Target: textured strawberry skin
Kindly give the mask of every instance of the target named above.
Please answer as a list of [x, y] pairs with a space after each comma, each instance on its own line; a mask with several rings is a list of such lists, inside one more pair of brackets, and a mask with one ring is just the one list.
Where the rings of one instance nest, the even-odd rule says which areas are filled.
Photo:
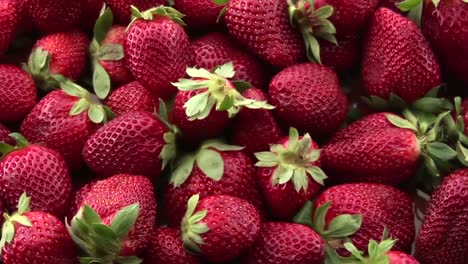
[[175, 8], [179, 11], [185, 15], [184, 20], [191, 28], [203, 29], [204, 27], [208, 27], [212, 28], [218, 26], [217, 20], [219, 15], [223, 9], [224, 5], [219, 5], [215, 4], [213, 0], [176, 0], [175, 3]]
[[19, 21], [15, 0], [5, 0], [0, 3], [0, 56], [4, 54], [10, 45], [14, 37]]
[[166, 4], [167, 0], [105, 0], [106, 5], [111, 8], [117, 21], [123, 24], [129, 24], [131, 16], [131, 11], [130, 6], [132, 5], [138, 8], [139, 10], [144, 11], [151, 8]]
[[380, 8], [375, 13], [372, 19], [365, 46], [362, 70], [362, 78], [364, 88], [368, 94], [387, 99], [392, 92], [408, 102], [412, 102], [424, 96], [427, 92], [441, 84], [441, 74], [439, 65], [436, 58], [429, 45], [416, 23], [405, 17], [386, 8]]
[[341, 91], [338, 78], [335, 72], [327, 67], [311, 63], [305, 63], [292, 66], [283, 70], [274, 77], [270, 84], [269, 90], [271, 103], [276, 107], [274, 111], [279, 119], [286, 125], [290, 127], [294, 127], [303, 132], [308, 132], [313, 136], [320, 136], [327, 135], [337, 130], [346, 117], [348, 109], [348, 101], [345, 94]]
[[29, 4], [29, 14], [35, 27], [40, 30], [46, 33], [62, 32], [76, 28], [78, 26], [81, 15], [81, 0], [27, 0]]
[[72, 193], [72, 185], [70, 176], [64, 160], [58, 152], [42, 146], [34, 145], [29, 145], [26, 148], [12, 152], [5, 157], [0, 163], [0, 189], [7, 208], [10, 212], [16, 210], [19, 198], [25, 191], [31, 198], [31, 210], [50, 213], [59, 217], [66, 216]]
[[468, 236], [466, 226], [468, 223], [468, 169], [462, 169], [454, 172], [445, 178], [433, 194], [422, 226], [416, 240], [416, 255], [421, 262], [425, 264], [460, 264], [465, 263], [468, 258], [468, 254], [466, 237]]
[[2, 124], [0, 122], [0, 142], [3, 142], [12, 145], [14, 144], [14, 140], [8, 135], [12, 132], [9, 129]]
[[245, 264], [261, 264], [265, 263], [286, 264], [294, 263], [297, 264], [323, 264], [325, 255], [325, 243], [318, 234], [307, 226], [293, 223], [269, 222], [263, 223], [259, 237], [252, 248], [247, 255]]
[[35, 105], [37, 100], [37, 96], [36, 85], [30, 76], [24, 70], [12, 65], [0, 65], [0, 122], [8, 123], [21, 121]]
[[338, 72], [342, 73], [347, 71], [358, 65], [361, 59], [361, 39], [357, 36], [352, 36], [348, 37], [342, 38], [337, 39], [338, 45], [323, 40], [319, 41], [321, 50], [320, 52], [321, 60], [323, 64], [332, 68]]
[[126, 62], [128, 67], [135, 78], [138, 81], [156, 96], [167, 99], [177, 92], [177, 88], [170, 83], [175, 82], [186, 75], [185, 71], [190, 59], [189, 50], [190, 45], [188, 36], [180, 25], [166, 17], [157, 17], [151, 21], [139, 19], [134, 22], [127, 32], [124, 48]]
[[161, 174], [162, 166], [162, 161], [159, 157], [161, 151], [165, 143], [163, 136], [167, 129], [154, 115], [148, 112], [140, 111], [127, 113], [116, 118], [102, 127], [94, 134], [89, 138], [85, 145], [83, 152], [84, 158], [89, 167], [97, 174], [101, 176], [109, 176], [121, 173], [128, 173], [156, 178]]
[[78, 264], [77, 251], [73, 241], [70, 236], [65, 226], [58, 217], [42, 212], [29, 212], [24, 214], [32, 223], [31, 227], [23, 226], [17, 223], [14, 224], [15, 232], [15, 236], [11, 244], [6, 244], [2, 252], [2, 259], [4, 264], [17, 264], [32, 263], [43, 264], [50, 263], [73, 264]]
[[319, 195], [314, 204], [314, 209], [328, 202], [332, 202], [330, 208], [326, 215], [326, 224], [328, 225], [332, 219], [341, 214], [362, 214], [362, 223], [361, 227], [355, 234], [351, 236], [352, 243], [360, 250], [367, 250], [368, 242], [372, 239], [380, 241], [385, 226], [388, 230], [389, 236], [398, 240], [393, 249], [406, 252], [410, 250], [413, 242], [415, 233], [414, 218], [412, 207], [412, 202], [410, 196], [404, 192], [390, 186], [379, 184], [362, 183], [348, 184], [339, 185], [329, 188]]
[[388, 264], [419, 264], [419, 263], [414, 257], [403, 252], [395, 251], [391, 251], [387, 253], [390, 259], [390, 263]]
[[223, 65], [229, 62], [233, 62], [235, 71], [236, 73], [233, 80], [242, 80], [248, 82], [258, 88], [264, 88], [266, 83], [266, 75], [264, 71], [264, 67], [260, 61], [252, 55], [239, 49], [234, 40], [227, 35], [217, 32], [209, 33], [191, 43], [191, 60], [193, 65], [199, 68], [204, 68], [208, 70], [211, 70], [218, 66]]
[[106, 101], [106, 105], [112, 110], [114, 114], [118, 115], [122, 115], [134, 111], [145, 111], [153, 113], [157, 108], [159, 104], [154, 97], [149, 91], [136, 81], [134, 81], [123, 86], [113, 91]]

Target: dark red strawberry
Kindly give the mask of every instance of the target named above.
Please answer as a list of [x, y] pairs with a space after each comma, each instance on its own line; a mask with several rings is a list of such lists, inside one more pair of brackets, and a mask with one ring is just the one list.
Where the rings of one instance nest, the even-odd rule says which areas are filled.
[[465, 227], [468, 223], [468, 201], [467, 197], [468, 193], [468, 169], [462, 169], [454, 172], [445, 178], [441, 184], [432, 195], [424, 221], [416, 240], [416, 256], [423, 264], [460, 264], [465, 263], [468, 258], [468, 251], [466, 245], [467, 230]]
[[0, 142], [2, 142], [12, 145], [10, 144], [14, 144], [14, 140], [8, 135], [12, 132], [9, 129], [0, 123]]
[[324, 263], [325, 251], [325, 244], [322, 238], [310, 228], [304, 225], [291, 223], [267, 222], [262, 224], [261, 231], [259, 237], [249, 252], [244, 263], [247, 264], [288, 264], [292, 263], [301, 264], [320, 264]]
[[438, 62], [427, 41], [418, 27], [417, 24], [409, 19], [386, 8], [379, 8], [374, 15], [372, 19], [365, 47], [362, 71], [363, 86], [368, 94], [386, 99], [393, 93], [408, 102], [413, 102], [422, 97], [434, 88], [441, 84], [441, 74]]
[[19, 17], [18, 30], [23, 33], [30, 33], [34, 31], [34, 27], [32, 21], [32, 20], [29, 14], [29, 5], [28, 1], [22, 0], [15, 0], [16, 2], [16, 11]]
[[3, 225], [2, 238], [0, 242], [0, 246], [2, 250], [2, 260], [4, 264], [35, 263], [50, 263], [73, 264], [78, 264], [77, 252], [74, 244], [65, 226], [60, 219], [53, 215], [44, 212], [36, 211], [30, 212], [29, 204], [31, 199], [24, 193], [20, 198], [18, 206], [18, 211], [9, 216], [5, 214], [5, 221]]
[[199, 29], [216, 27], [219, 25], [218, 18], [225, 5], [226, 4], [217, 4], [212, 0], [176, 0], [175, 3], [175, 8], [185, 15], [184, 20], [191, 28]]
[[173, 8], [160, 6], [143, 12], [134, 9], [135, 17], [127, 32], [124, 48], [126, 62], [128, 67], [135, 78], [139, 82], [156, 96], [167, 99], [176, 93], [177, 89], [170, 84], [185, 76], [185, 70], [189, 63], [190, 57], [190, 46], [189, 39], [183, 28], [182, 14]]
[[114, 91], [113, 91], [106, 101], [105, 104], [112, 110], [114, 114], [118, 115], [122, 115], [134, 111], [145, 111], [153, 113], [158, 108], [158, 103], [156, 99], [149, 91], [136, 81], [124, 85]]
[[7, 208], [10, 212], [16, 210], [19, 198], [24, 191], [32, 197], [31, 209], [35, 211], [51, 213], [59, 217], [65, 216], [69, 207], [72, 192], [71, 179], [65, 162], [62, 156], [58, 153], [49, 148], [38, 145], [30, 145], [23, 136], [15, 133], [11, 136], [16, 139], [16, 146], [11, 146], [4, 143], [0, 142], [1, 149], [0, 174], [0, 189]]
[[45, 33], [50, 33], [61, 32], [74, 29], [79, 25], [81, 14], [81, 0], [27, 0], [29, 7], [29, 14], [31, 17], [34, 27]]
[[285, 125], [296, 128], [300, 131], [309, 133], [313, 136], [321, 136], [328, 135], [336, 131], [345, 119], [348, 111], [348, 101], [344, 93], [341, 89], [337, 75], [333, 70], [327, 67], [311, 63], [305, 63], [292, 66], [283, 70], [274, 77], [270, 84], [269, 91], [272, 104], [276, 107], [275, 112], [277, 116]]
[[143, 264], [158, 264], [162, 263], [167, 264], [197, 264], [201, 263], [199, 259], [192, 255], [188, 253], [184, 247], [181, 234], [179, 230], [174, 228], [162, 227], [161, 228], [157, 227], [153, 232], [150, 238], [150, 242], [146, 251], [146, 252]]
[[361, 41], [360, 36], [356, 35], [343, 38], [338, 38], [337, 41], [338, 45], [325, 41], [320, 41], [321, 49], [321, 59], [323, 64], [332, 68], [341, 73], [351, 70], [360, 63], [361, 55]]
[[132, 14], [130, 6], [134, 6], [141, 10], [145, 10], [162, 5], [167, 3], [167, 0], [104, 0], [108, 7], [110, 7], [114, 13], [117, 19], [120, 24], [127, 24], [130, 22]]
[[193, 195], [187, 203], [187, 211], [181, 224], [181, 228], [183, 240], [186, 247], [196, 253], [202, 254], [204, 258], [211, 262], [220, 263], [225, 263], [236, 258], [249, 249], [254, 243], [260, 232], [261, 223], [259, 214], [256, 208], [251, 204], [245, 200], [227, 195], [215, 195], [204, 198], [199, 201], [199, 195]]
[[103, 0], [81, 0], [81, 6], [82, 10], [81, 14], [80, 23], [82, 29], [87, 32], [91, 32], [94, 28], [96, 21], [100, 15], [100, 13], [103, 7], [105, 1]]
[[4, 54], [9, 47], [15, 35], [16, 30], [19, 23], [20, 17], [21, 14], [18, 14], [16, 0], [4, 0], [0, 2], [0, 57]]
[[0, 65], [0, 122], [9, 123], [19, 122], [26, 116], [36, 103], [37, 97], [36, 85], [30, 76], [24, 70], [12, 65]]

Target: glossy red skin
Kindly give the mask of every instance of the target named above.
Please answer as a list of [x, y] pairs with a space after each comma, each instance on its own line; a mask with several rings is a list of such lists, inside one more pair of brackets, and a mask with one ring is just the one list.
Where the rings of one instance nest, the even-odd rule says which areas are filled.
[[175, 8], [180, 12], [186, 15], [183, 19], [189, 27], [198, 29], [202, 29], [206, 27], [212, 28], [221, 25], [217, 21], [220, 14], [222, 10], [225, 5], [219, 5], [215, 4], [213, 0], [176, 0], [175, 3]]
[[130, 6], [132, 5], [138, 8], [142, 12], [148, 9], [162, 5], [166, 4], [168, 2], [165, 0], [105, 0], [106, 5], [112, 10], [115, 18], [119, 23], [124, 25], [129, 23], [131, 18], [131, 11]]
[[128, 30], [124, 47], [125, 57], [128, 67], [135, 78], [138, 81], [156, 96], [167, 100], [177, 92], [177, 88], [170, 83], [176, 82], [181, 78], [185, 77], [186, 71], [190, 58], [190, 46], [189, 39], [182, 26], [166, 17], [160, 17], [156, 16], [153, 21], [141, 20], [143, 19], [136, 20]]
[[127, 206], [136, 203], [140, 205], [139, 215], [135, 224], [128, 235], [123, 241], [121, 254], [125, 256], [132, 256], [141, 253], [146, 246], [149, 240], [153, 226], [155, 226], [157, 217], [157, 203], [155, 197], [153, 185], [147, 177], [127, 174], [119, 174], [111, 177], [107, 179], [98, 181], [88, 186], [84, 186], [82, 191], [78, 191], [79, 194], [71, 204], [81, 204], [78, 208], [87, 204], [96, 211], [101, 217], [104, 224], [110, 225], [117, 212]]
[[226, 23], [229, 33], [237, 39], [246, 47], [266, 62], [278, 68], [285, 68], [306, 60], [306, 52], [303, 40], [299, 32], [291, 26], [288, 14], [288, 5], [286, 1], [268, 0], [261, 1], [249, 0], [231, 0], [228, 5], [227, 13], [225, 17]]
[[11, 152], [5, 158], [0, 161], [0, 189], [7, 208], [9, 212], [16, 211], [19, 198], [25, 191], [31, 199], [31, 210], [50, 213], [58, 217], [62, 217], [66, 215], [70, 203], [72, 192], [72, 184], [68, 169], [63, 158], [58, 152], [42, 146], [36, 145], [30, 145], [25, 148]]
[[[125, 59], [122, 59], [117, 61], [110, 61], [100, 60], [99, 62], [110, 76], [113, 85], [116, 86], [123, 85], [129, 83], [135, 79], [127, 67]], [[119, 44], [124, 46], [126, 33], [126, 26], [113, 26], [108, 33], [103, 41], [101, 46], [108, 44]]]
[[320, 264], [324, 263], [325, 253], [325, 243], [319, 235], [310, 228], [304, 225], [292, 223], [270, 222], [263, 223], [259, 237], [254, 245], [247, 255], [245, 264], [288, 264], [292, 263], [299, 264]]
[[18, 27], [17, 29], [21, 32], [28, 33], [33, 31], [34, 27], [29, 14], [29, 5], [28, 1], [22, 0], [15, 0], [16, 2], [16, 10], [18, 13], [19, 18], [18, 19]]
[[[277, 142], [282, 138], [283, 134], [272, 113], [270, 110], [260, 109], [255, 109], [243, 108], [238, 114], [235, 119], [231, 137], [231, 142], [232, 144], [244, 147], [243, 152], [253, 157], [254, 153], [269, 150], [270, 144]], [[266, 101], [267, 97], [266, 93], [259, 89], [255, 88], [251, 88], [243, 92], [244, 97], [261, 101]]]
[[81, 14], [80, 23], [83, 30], [87, 32], [92, 32], [94, 29], [95, 24], [98, 18], [99, 18], [100, 12], [103, 8], [104, 0], [81, 0], [82, 11]]
[[79, 79], [84, 72], [88, 56], [89, 40], [87, 36], [83, 32], [77, 31], [69, 31], [71, 32], [57, 33], [48, 35], [38, 40], [33, 49], [40, 47], [44, 50], [48, 51], [51, 58], [49, 72], [52, 74], [60, 74], [65, 77], [74, 80]]
[[145, 111], [149, 112], [154, 113], [157, 108], [159, 104], [157, 100], [149, 91], [136, 81], [135, 81], [122, 86], [113, 91], [107, 99], [105, 103], [111, 109], [113, 113], [117, 115], [122, 115], [134, 111]]
[[275, 76], [271, 82], [269, 87], [270, 101], [276, 107], [274, 111], [279, 120], [283, 122], [285, 126], [294, 127], [303, 132], [308, 132], [314, 137], [325, 136], [336, 131], [345, 119], [348, 111], [348, 100], [341, 89], [337, 75], [332, 69], [318, 64], [308, 63], [303, 63], [286, 68]]
[[173, 227], [179, 227], [187, 208], [187, 202], [192, 195], [199, 194], [201, 199], [212, 195], [223, 194], [235, 196], [246, 200], [255, 205], [262, 214], [264, 213], [263, 201], [261, 196], [255, 176], [255, 169], [252, 160], [242, 152], [238, 151], [228, 151], [224, 152], [220, 152], [222, 158], [224, 162], [224, 172], [222, 177], [219, 181], [215, 181], [208, 177], [195, 165], [192, 172], [187, 179], [181, 186], [177, 187], [171, 184], [167, 187], [165, 194], [165, 210], [169, 225]]
[[2, 259], [4, 264], [20, 264], [29, 263], [46, 264], [50, 263], [75, 264], [79, 263], [76, 247], [65, 226], [58, 217], [42, 212], [28, 212], [24, 214], [32, 223], [32, 227], [27, 227], [16, 223], [14, 224], [15, 232], [15, 236], [10, 244], [6, 244], [2, 252]]
[[5, 0], [0, 3], [0, 56], [6, 52], [12, 41], [16, 32], [20, 17], [17, 13], [17, 6], [14, 0]]
[[330, 67], [340, 73], [343, 73], [355, 67], [360, 63], [361, 57], [361, 40], [358, 35], [337, 39], [339, 45], [336, 45], [330, 42], [321, 40], [320, 43], [320, 55], [322, 64]]
[[0, 122], [9, 123], [18, 122], [22, 120], [36, 104], [37, 96], [36, 85], [30, 76], [24, 71], [17, 66], [0, 64]]
[[201, 235], [204, 243], [199, 245], [205, 259], [211, 262], [218, 263], [225, 263], [236, 258], [249, 249], [254, 243], [260, 233], [261, 223], [260, 216], [255, 206], [245, 200], [235, 197], [227, 195], [213, 195], [200, 200], [195, 210], [195, 213], [202, 211], [207, 210], [207, 216], [199, 222], [205, 224], [210, 230], [206, 233]]
[[81, 0], [27, 0], [29, 5], [29, 14], [31, 17], [34, 27], [45, 33], [50, 33], [61, 32], [74, 29], [79, 25], [81, 14]]
[[14, 144], [14, 140], [8, 135], [12, 132], [8, 128], [0, 123], [0, 142], [3, 142], [12, 145]]
[[158, 227], [154, 229], [154, 230], [150, 238], [150, 241], [146, 251], [143, 264], [158, 264], [162, 263], [167, 264], [198, 264], [202, 262], [194, 256], [189, 254], [184, 247], [183, 242], [181, 238], [180, 230], [175, 228], [162, 227]]
[[362, 214], [362, 223], [361, 227], [355, 234], [350, 237], [354, 245], [360, 250], [367, 251], [368, 242], [372, 239], [380, 241], [385, 226], [388, 230], [389, 236], [398, 240], [392, 250], [409, 252], [414, 239], [415, 232], [414, 217], [411, 198], [408, 194], [393, 187], [381, 184], [364, 183], [348, 184], [339, 185], [329, 188], [319, 195], [314, 203], [314, 209], [328, 202], [331, 202], [331, 206], [326, 216], [326, 225], [330, 224], [330, 221], [337, 216], [343, 214]]
[[29, 142], [37, 144], [42, 144], [58, 152], [62, 155], [71, 171], [78, 169], [84, 164], [82, 156], [82, 151], [86, 141], [100, 126], [94, 123], [89, 119], [87, 111], [75, 116], [70, 115], [70, 111], [74, 104], [78, 102], [79, 98], [67, 94], [61, 90], [57, 90], [50, 93], [37, 104], [24, 120], [21, 125], [20, 131], [23, 136], [27, 138]]
[[167, 131], [167, 128], [151, 113], [143, 111], [136, 111], [127, 113], [116, 118], [102, 127], [94, 134], [89, 138], [85, 145], [83, 152], [84, 158], [87, 164], [96, 174], [104, 177], [124, 173], [128, 173], [156, 178], [161, 174], [162, 168], [162, 161], [159, 157], [161, 151], [165, 143], [163, 136]]
[[372, 95], [387, 99], [393, 93], [410, 103], [422, 97], [428, 92], [441, 84], [441, 74], [438, 62], [427, 41], [420, 30], [416, 23], [409, 19], [386, 8], [379, 8], [373, 16], [365, 45], [362, 72], [363, 86], [368, 95]]
[[388, 264], [419, 264], [419, 262], [412, 256], [406, 253], [397, 251], [391, 251], [386, 254], [388, 255], [390, 259], [390, 263]]
[[468, 22], [468, 5], [460, 0], [446, 0], [440, 2], [436, 10], [432, 2], [427, 0], [423, 16], [423, 31], [430, 42], [442, 65], [444, 70], [452, 76], [468, 84], [468, 77], [466, 73], [468, 72], [468, 48], [466, 44], [468, 41], [468, 30], [466, 26]]
[[263, 64], [254, 56], [240, 49], [235, 40], [225, 34], [218, 32], [213, 32], [205, 35], [192, 42], [191, 47], [191, 62], [195, 67], [211, 70], [219, 66], [229, 62], [233, 62], [235, 71], [236, 73], [233, 80], [242, 80], [248, 82], [255, 87], [260, 88], [264, 88], [266, 84], [266, 75]]
[[447, 176], [432, 195], [424, 221], [416, 240], [416, 256], [423, 264], [464, 264], [468, 258], [468, 250], [466, 237], [468, 236], [466, 226], [468, 223], [468, 169], [460, 169]]

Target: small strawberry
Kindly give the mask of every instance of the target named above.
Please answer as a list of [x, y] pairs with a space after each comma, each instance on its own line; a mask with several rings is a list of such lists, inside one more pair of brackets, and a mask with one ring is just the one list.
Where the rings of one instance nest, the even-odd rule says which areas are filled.
[[161, 5], [166, 4], [167, 0], [104, 0], [108, 7], [110, 7], [114, 13], [117, 19], [120, 24], [128, 24], [131, 20], [132, 12], [130, 7], [133, 6], [141, 10], [145, 10], [156, 7]]
[[29, 7], [29, 15], [30, 15], [34, 26], [41, 31], [47, 33], [61, 32], [74, 29], [79, 25], [81, 14], [81, 0], [27, 0]]
[[217, 1], [209, 0], [175, 0], [175, 8], [185, 15], [187, 16], [184, 19], [187, 24], [192, 28], [196, 29], [211, 28], [218, 26], [218, 18], [225, 5], [226, 4], [216, 4]]
[[260, 232], [261, 223], [259, 214], [257, 210], [253, 205], [242, 199], [227, 195], [216, 195], [207, 197], [199, 201], [199, 195], [194, 195], [189, 200], [187, 204], [187, 211], [182, 222], [181, 227], [182, 235], [185, 246], [192, 251], [196, 253], [202, 254], [204, 258], [211, 262], [220, 263], [225, 263], [238, 257], [253, 245]]
[[12, 132], [9, 129], [0, 123], [0, 142], [3, 142], [11, 145], [14, 144], [14, 140], [8, 135]]
[[106, 99], [105, 103], [112, 111], [112, 112], [118, 116], [134, 111], [141, 111], [154, 112], [158, 107], [158, 103], [156, 99], [149, 91], [136, 81], [123, 85], [123, 86], [119, 88], [112, 92], [110, 96]]
[[20, 18], [20, 16], [17, 12], [17, 7], [16, 0], [5, 0], [0, 2], [0, 58], [4, 54], [9, 47], [15, 35]]

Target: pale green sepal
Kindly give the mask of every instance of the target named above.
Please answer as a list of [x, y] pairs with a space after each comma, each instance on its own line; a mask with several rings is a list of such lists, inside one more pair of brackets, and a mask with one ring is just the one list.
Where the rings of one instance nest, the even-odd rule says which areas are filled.
[[84, 98], [81, 98], [74, 104], [69, 113], [70, 115], [75, 116], [73, 115], [78, 115], [88, 110], [90, 106], [89, 102]]
[[29, 143], [25, 137], [19, 133], [15, 132], [12, 133], [8, 135], [12, 138], [15, 139], [16, 143], [16, 145], [15, 149], [19, 149], [24, 148], [29, 145]]
[[124, 57], [124, 52], [122, 44], [110, 43], [104, 45], [99, 48], [97, 56], [100, 60], [107, 61], [118, 61], [123, 59]]
[[297, 223], [305, 225], [310, 227], [313, 228], [313, 223], [312, 218], [314, 210], [313, 205], [313, 204], [311, 201], [307, 201], [301, 209], [295, 216], [293, 220], [294, 223]]
[[89, 95], [89, 92], [85, 89], [69, 80], [66, 80], [66, 81], [60, 84], [60, 88], [66, 93], [71, 96], [82, 98], [84, 98]]
[[192, 154], [186, 154], [181, 158], [176, 166], [176, 168], [172, 174], [171, 177], [170, 182], [174, 187], [178, 187], [182, 185], [187, 179], [191, 173], [192, 172], [195, 161], [195, 156]]
[[104, 99], [109, 95], [111, 88], [111, 80], [109, 75], [105, 69], [103, 67], [98, 61], [95, 61], [93, 65], [93, 84], [94, 90], [96, 94], [99, 99]]
[[182, 134], [179, 128], [169, 122], [168, 111], [165, 102], [161, 99], [159, 99], [159, 109], [156, 114], [156, 117], [165, 125], [168, 130], [163, 136], [165, 144], [159, 156], [159, 157], [163, 162], [162, 167], [163, 171], [170, 162], [171, 166], [173, 162], [177, 155], [177, 138]]
[[140, 208], [139, 204], [133, 204], [124, 208], [117, 213], [112, 221], [110, 227], [113, 231], [118, 239], [122, 239], [126, 237], [136, 222], [138, 217]]
[[153, 20], [155, 15], [165, 16], [182, 26], [186, 25], [182, 19], [185, 15], [181, 13], [175, 9], [171, 7], [160, 5], [161, 6], [151, 8], [143, 12], [142, 12], [136, 7], [132, 5], [131, 4], [132, 18], [132, 19], [130, 23], [127, 28], [127, 31], [137, 19], [152, 20]]
[[34, 49], [30, 55], [27, 64], [23, 64], [22, 67], [25, 71], [29, 72], [36, 83], [38, 87], [45, 91], [48, 91], [59, 88], [61, 82], [65, 80], [64, 76], [57, 74], [53, 74], [49, 72], [51, 57], [48, 51], [45, 50], [41, 47], [37, 47], [39, 48]]
[[91, 121], [97, 124], [104, 122], [104, 121], [106, 117], [106, 113], [102, 105], [91, 104], [88, 110], [88, 116]]
[[233, 78], [235, 74], [233, 62], [229, 62], [216, 68], [214, 73], [225, 78]]
[[224, 172], [224, 162], [220, 154], [216, 151], [209, 149], [202, 149], [196, 154], [196, 159], [197, 165], [204, 174], [208, 177], [215, 181], [219, 181], [222, 177]]
[[100, 46], [107, 35], [113, 23], [113, 14], [110, 8], [106, 8], [104, 5], [101, 11], [100, 15], [95, 24], [94, 29], [94, 38]]
[[206, 233], [210, 231], [207, 225], [200, 222], [205, 218], [208, 213], [206, 209], [195, 213], [200, 197], [198, 193], [189, 199], [187, 203], [187, 210], [183, 219], [181, 223], [181, 227], [182, 237], [185, 247], [191, 251], [198, 254], [202, 253], [200, 247], [204, 242], [201, 236]]
[[12, 242], [15, 236], [15, 228], [14, 224], [16, 223], [28, 227], [32, 227], [32, 223], [26, 216], [22, 215], [30, 211], [30, 196], [29, 198], [25, 192], [20, 197], [18, 203], [18, 212], [17, 212], [10, 216], [6, 212], [3, 214], [4, 220], [5, 218], [2, 228], [2, 236], [0, 242], [0, 255], [3, 250], [4, 246], [8, 243], [8, 244]]
[[22, 215], [23, 214], [30, 211], [30, 204], [31, 198], [27, 196], [27, 195], [25, 192], [20, 196], [18, 204], [18, 214]]
[[211, 148], [215, 149], [219, 151], [240, 151], [244, 149], [244, 147], [233, 145], [226, 144], [221, 141], [217, 139], [212, 139], [214, 140], [208, 140], [202, 143], [202, 145], [200, 148], [200, 149], [204, 149]]
[[387, 119], [394, 125], [397, 127], [402, 128], [409, 129], [416, 132], [418, 131], [415, 125], [407, 120], [392, 114], [386, 114]]

